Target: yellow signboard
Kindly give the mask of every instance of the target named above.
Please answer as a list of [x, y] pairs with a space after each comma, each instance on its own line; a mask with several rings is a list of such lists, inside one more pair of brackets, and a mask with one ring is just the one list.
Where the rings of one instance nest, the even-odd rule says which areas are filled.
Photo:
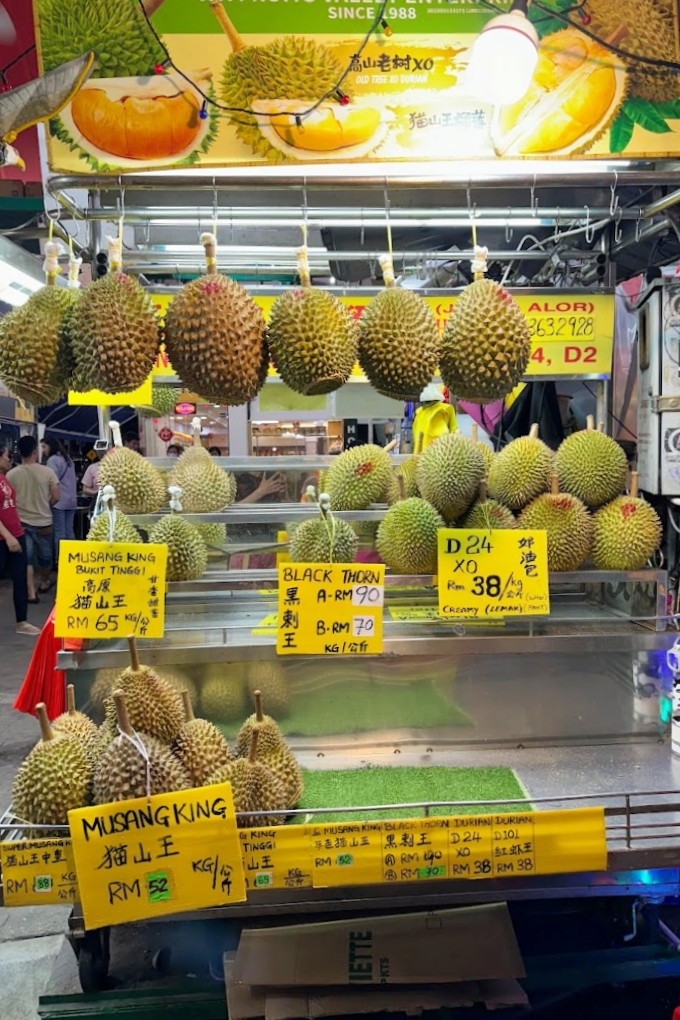
[[381, 654], [383, 649], [383, 614], [385, 565], [285, 563], [279, 565], [279, 585], [277, 651], [279, 655], [300, 654], [333, 655]]
[[68, 405], [95, 406], [119, 406], [123, 405], [152, 406], [152, 376], [150, 375], [141, 386], [134, 390], [115, 394], [110, 394], [96, 389], [83, 392], [75, 391], [68, 391]]
[[281, 889], [409, 882], [438, 879], [477, 879], [606, 870], [607, 856], [604, 811], [603, 807], [569, 810], [421, 818], [386, 821], [362, 821], [239, 831], [249, 887]]
[[4, 907], [12, 907], [73, 903], [78, 901], [78, 890], [71, 841], [67, 838], [51, 838], [23, 841], [4, 842], [0, 844], [0, 863], [2, 870]]
[[89, 929], [242, 901], [246, 895], [241, 853], [230, 783], [118, 802], [69, 812], [69, 822], [85, 926]]
[[439, 613], [444, 619], [492, 619], [540, 615], [546, 615], [550, 612], [547, 555], [547, 537], [544, 531], [441, 529], [438, 534], [439, 549], [438, 556]]
[[59, 550], [59, 568], [56, 599], [55, 632], [56, 637], [87, 638], [125, 638], [134, 637], [161, 638], [164, 632], [167, 545], [73, 541], [62, 541]]

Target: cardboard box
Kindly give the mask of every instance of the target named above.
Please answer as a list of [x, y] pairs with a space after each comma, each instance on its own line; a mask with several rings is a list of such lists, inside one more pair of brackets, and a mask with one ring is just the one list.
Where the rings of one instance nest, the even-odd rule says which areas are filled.
[[0, 179], [0, 197], [10, 197], [15, 198], [20, 197], [24, 197], [24, 185], [22, 180], [10, 180]]
[[358, 986], [396, 984], [433, 984], [524, 977], [524, 967], [507, 906], [501, 903], [474, 907], [274, 928], [243, 930], [233, 969], [233, 983], [255, 987], [338, 986]]

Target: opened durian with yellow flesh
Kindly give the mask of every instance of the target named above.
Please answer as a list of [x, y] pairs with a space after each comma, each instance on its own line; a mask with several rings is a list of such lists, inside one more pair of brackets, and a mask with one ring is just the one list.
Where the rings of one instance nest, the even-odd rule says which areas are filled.
[[183, 451], [170, 474], [169, 485], [181, 488], [182, 497], [181, 501], [184, 512], [202, 514], [222, 511], [234, 502], [236, 494], [236, 482], [233, 474], [220, 468], [201, 442], [200, 435], [200, 417], [195, 417], [192, 422], [194, 437], [193, 445]]
[[161, 516], [149, 533], [149, 543], [165, 544], [168, 550], [166, 572], [167, 581], [180, 581], [195, 580], [201, 577], [207, 567], [208, 559], [207, 547], [196, 526], [179, 515], [182, 510], [181, 496], [182, 491], [178, 486], [169, 486], [171, 514]]
[[126, 514], [150, 514], [158, 512], [166, 502], [166, 489], [160, 472], [138, 453], [122, 445], [119, 422], [111, 421], [110, 426], [115, 445], [109, 450], [100, 463], [99, 484], [102, 491], [109, 485], [114, 489], [117, 509]]

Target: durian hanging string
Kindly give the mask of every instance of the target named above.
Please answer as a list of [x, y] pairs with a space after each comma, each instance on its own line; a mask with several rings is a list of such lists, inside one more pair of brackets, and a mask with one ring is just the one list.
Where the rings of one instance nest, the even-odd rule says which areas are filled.
[[395, 279], [393, 261], [393, 243], [390, 213], [390, 204], [386, 180], [384, 191], [387, 243], [387, 254], [380, 256], [379, 262], [383, 275], [383, 280], [386, 288], [391, 288], [395, 286]]
[[80, 289], [80, 282], [79, 278], [81, 265], [83, 261], [81, 257], [76, 257], [74, 253], [73, 240], [69, 234], [69, 263], [67, 288], [72, 289]]
[[217, 241], [214, 233], [205, 232], [200, 235], [200, 243], [204, 246], [207, 271], [207, 275], [217, 275], [217, 268], [216, 249]]
[[61, 271], [58, 260], [63, 251], [61, 243], [53, 241], [54, 223], [53, 216], [49, 216], [48, 237], [47, 243], [45, 244], [43, 270], [46, 275], [47, 286], [55, 286], [57, 277]]
[[487, 271], [487, 264], [488, 248], [483, 246], [478, 245], [477, 236], [477, 228], [474, 214], [471, 212], [471, 226], [474, 257], [471, 262], [471, 268], [475, 282], [484, 279]]
[[[113, 693], [113, 697], [116, 708], [116, 712], [118, 719], [118, 728], [119, 738], [128, 740], [143, 759], [145, 763], [146, 795], [149, 800], [151, 796], [151, 772], [149, 755], [140, 735], [132, 728], [127, 710], [124, 693], [119, 690]], [[139, 660], [136, 666], [132, 663], [135, 671], [139, 671]], [[132, 650], [134, 639], [131, 639], [130, 644]]]
[[324, 493], [320, 494], [318, 503], [324, 525], [328, 535], [330, 554], [330, 562], [335, 562], [334, 558], [336, 534], [336, 522], [334, 517], [330, 512], [330, 496]]
[[112, 485], [106, 485], [102, 491], [102, 501], [104, 502], [108, 516], [108, 542], [114, 543], [115, 528], [117, 513], [115, 502], [115, 491]]
[[297, 267], [301, 285], [304, 289], [311, 287], [311, 276], [308, 255], [308, 218], [307, 195], [306, 184], [303, 190], [303, 206], [302, 208], [303, 216], [301, 224], [302, 240], [302, 247], [298, 249], [296, 253], [297, 259]]

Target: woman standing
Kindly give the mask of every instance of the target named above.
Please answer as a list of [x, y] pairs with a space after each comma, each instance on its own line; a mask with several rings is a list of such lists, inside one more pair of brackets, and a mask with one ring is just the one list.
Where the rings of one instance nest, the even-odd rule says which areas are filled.
[[42, 449], [44, 462], [55, 474], [58, 480], [60, 497], [58, 502], [52, 508], [57, 562], [58, 564], [59, 546], [61, 539], [75, 540], [74, 526], [75, 512], [77, 505], [77, 481], [75, 469], [66, 449], [61, 441], [51, 436], [46, 436], [42, 443]]
[[26, 540], [16, 507], [16, 496], [14, 488], [5, 477], [12, 464], [12, 459], [6, 444], [0, 444], [0, 577], [8, 565], [13, 584], [13, 595], [16, 624], [16, 633], [35, 636], [40, 633], [38, 628], [27, 622], [28, 593], [27, 582], [27, 563]]

